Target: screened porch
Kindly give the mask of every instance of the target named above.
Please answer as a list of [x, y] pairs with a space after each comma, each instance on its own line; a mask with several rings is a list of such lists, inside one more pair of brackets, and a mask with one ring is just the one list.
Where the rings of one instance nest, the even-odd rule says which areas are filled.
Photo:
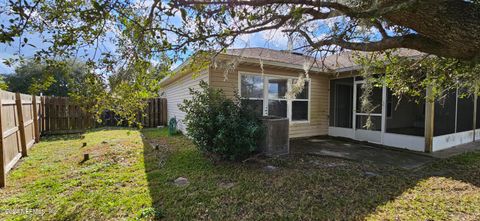
[[[366, 82], [360, 77], [335, 78], [330, 81], [329, 135], [347, 138], [417, 151], [431, 152], [478, 140], [480, 129], [479, 114], [476, 110], [478, 101], [475, 96], [465, 97], [457, 97], [458, 91], [452, 91], [438, 101], [432, 102], [404, 97], [400, 99], [392, 94], [387, 87], [378, 87], [374, 88], [370, 99], [375, 109], [370, 113], [361, 113], [361, 98], [363, 92], [362, 85]], [[365, 123], [369, 116], [373, 124], [367, 129]]]

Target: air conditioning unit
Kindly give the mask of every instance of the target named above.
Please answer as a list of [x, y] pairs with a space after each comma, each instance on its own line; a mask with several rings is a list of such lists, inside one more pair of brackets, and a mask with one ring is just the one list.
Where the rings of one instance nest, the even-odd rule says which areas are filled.
[[272, 116], [266, 116], [262, 117], [262, 121], [265, 127], [265, 136], [260, 144], [260, 150], [267, 156], [276, 156], [289, 154], [289, 118], [284, 118]]

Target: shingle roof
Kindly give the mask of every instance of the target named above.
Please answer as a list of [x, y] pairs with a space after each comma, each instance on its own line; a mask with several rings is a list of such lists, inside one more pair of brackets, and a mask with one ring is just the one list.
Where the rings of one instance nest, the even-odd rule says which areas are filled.
[[[366, 55], [370, 52], [360, 52], [346, 51], [336, 54], [328, 56], [321, 60], [317, 60], [314, 64], [315, 59], [313, 57], [290, 52], [265, 48], [255, 47], [253, 48], [226, 49], [225, 55], [234, 56], [239, 56], [243, 58], [249, 58], [257, 61], [246, 61], [248, 62], [271, 61], [271, 65], [282, 65], [294, 68], [303, 69], [306, 60], [310, 64], [314, 63], [310, 70], [321, 72], [339, 72], [353, 70], [357, 70], [361, 68], [361, 66], [355, 63], [354, 53]], [[424, 53], [409, 49], [401, 49], [394, 52], [402, 56], [411, 57], [421, 56]], [[162, 79], [161, 83], [165, 83], [174, 80], [171, 77], [167, 77]], [[178, 67], [174, 72], [178, 71], [188, 61]], [[179, 74], [174, 76], [179, 77]]]
[[[339, 72], [343, 69], [350, 69], [361, 68], [355, 61], [355, 54], [358, 55], [366, 56], [372, 52], [347, 51], [332, 55], [326, 57], [323, 61], [324, 69]], [[420, 56], [425, 54], [415, 50], [401, 48], [393, 53], [405, 57], [415, 57]]]
[[[230, 55], [243, 57], [248, 58], [260, 59], [268, 61], [280, 62], [285, 63], [297, 65], [301, 67], [306, 63], [304, 62], [310, 62], [306, 64], [310, 64], [313, 63], [314, 59], [313, 57], [303, 55], [293, 52], [278, 50], [271, 49], [265, 48], [256, 47], [252, 48], [227, 49], [225, 54]], [[321, 68], [317, 63], [314, 67]]]
[[[314, 59], [313, 57], [290, 52], [265, 48], [242, 48], [240, 49], [228, 49], [225, 54], [234, 56], [238, 56], [246, 58], [260, 59], [268, 61], [280, 62], [297, 65], [301, 68], [307, 60], [311, 63]], [[345, 51], [332, 55], [328, 56], [321, 60], [317, 60], [313, 67], [315, 67], [326, 72], [333, 71], [340, 71], [343, 69], [353, 69], [361, 67], [355, 63], [354, 53], [362, 55], [367, 55], [371, 52]], [[411, 57], [419, 56], [424, 54], [415, 50], [407, 49], [398, 49], [395, 53], [402, 56]]]

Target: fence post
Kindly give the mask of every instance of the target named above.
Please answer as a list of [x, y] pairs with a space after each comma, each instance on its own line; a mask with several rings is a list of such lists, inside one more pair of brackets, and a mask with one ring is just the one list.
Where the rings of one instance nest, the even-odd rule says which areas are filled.
[[164, 122], [163, 120], [163, 125], [168, 125], [168, 120], [169, 122], [168, 116], [168, 112], [167, 107], [168, 109], [167, 99], [163, 99], [162, 102], [162, 111]]
[[5, 159], [5, 155], [4, 150], [5, 152], [4, 144], [4, 140], [2, 122], [2, 100], [0, 95], [0, 133], [1, 135], [0, 140], [0, 188], [2, 188], [6, 186], [6, 180]]
[[44, 103], [45, 107], [45, 130], [46, 132], [50, 132], [51, 130], [52, 122], [51, 117], [53, 109], [51, 103], [52, 102], [50, 97], [45, 97]]
[[34, 125], [35, 141], [35, 143], [37, 143], [41, 140], [39, 140], [40, 136], [39, 127], [39, 120], [38, 113], [36, 96], [32, 94], [33, 115], [34, 122], [33, 120]]
[[147, 113], [147, 115], [149, 118], [149, 127], [150, 127], [154, 126], [152, 125], [153, 123], [153, 119], [154, 115], [152, 114], [153, 110], [153, 99], [149, 99], [148, 103], [149, 105], [149, 109]]
[[40, 125], [41, 125], [40, 129], [40, 133], [43, 133], [45, 130], [45, 100], [44, 102], [45, 98], [42, 96], [40, 96], [40, 123], [41, 121]]
[[66, 121], [66, 130], [70, 130], [73, 128], [71, 127], [70, 110], [69, 99], [65, 98], [63, 98], [65, 105], [64, 111], [67, 113], [65, 113]]
[[17, 92], [16, 95], [16, 102], [17, 112], [19, 123], [18, 128], [19, 126], [21, 144], [22, 150], [22, 157], [24, 157], [28, 156], [26, 144], [25, 129], [23, 115], [23, 110], [21, 98], [21, 94]]
[[154, 107], [154, 111], [155, 125], [153, 126], [157, 127], [159, 124], [159, 99], [157, 98], [155, 98]]

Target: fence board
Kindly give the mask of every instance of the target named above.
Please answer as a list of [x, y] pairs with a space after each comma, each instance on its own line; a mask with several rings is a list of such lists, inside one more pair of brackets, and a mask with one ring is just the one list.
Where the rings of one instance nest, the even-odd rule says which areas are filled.
[[32, 102], [33, 120], [34, 139], [35, 142], [39, 142], [40, 128], [39, 123], [40, 125], [39, 116], [39, 109], [37, 98], [34, 94], [32, 97]]

